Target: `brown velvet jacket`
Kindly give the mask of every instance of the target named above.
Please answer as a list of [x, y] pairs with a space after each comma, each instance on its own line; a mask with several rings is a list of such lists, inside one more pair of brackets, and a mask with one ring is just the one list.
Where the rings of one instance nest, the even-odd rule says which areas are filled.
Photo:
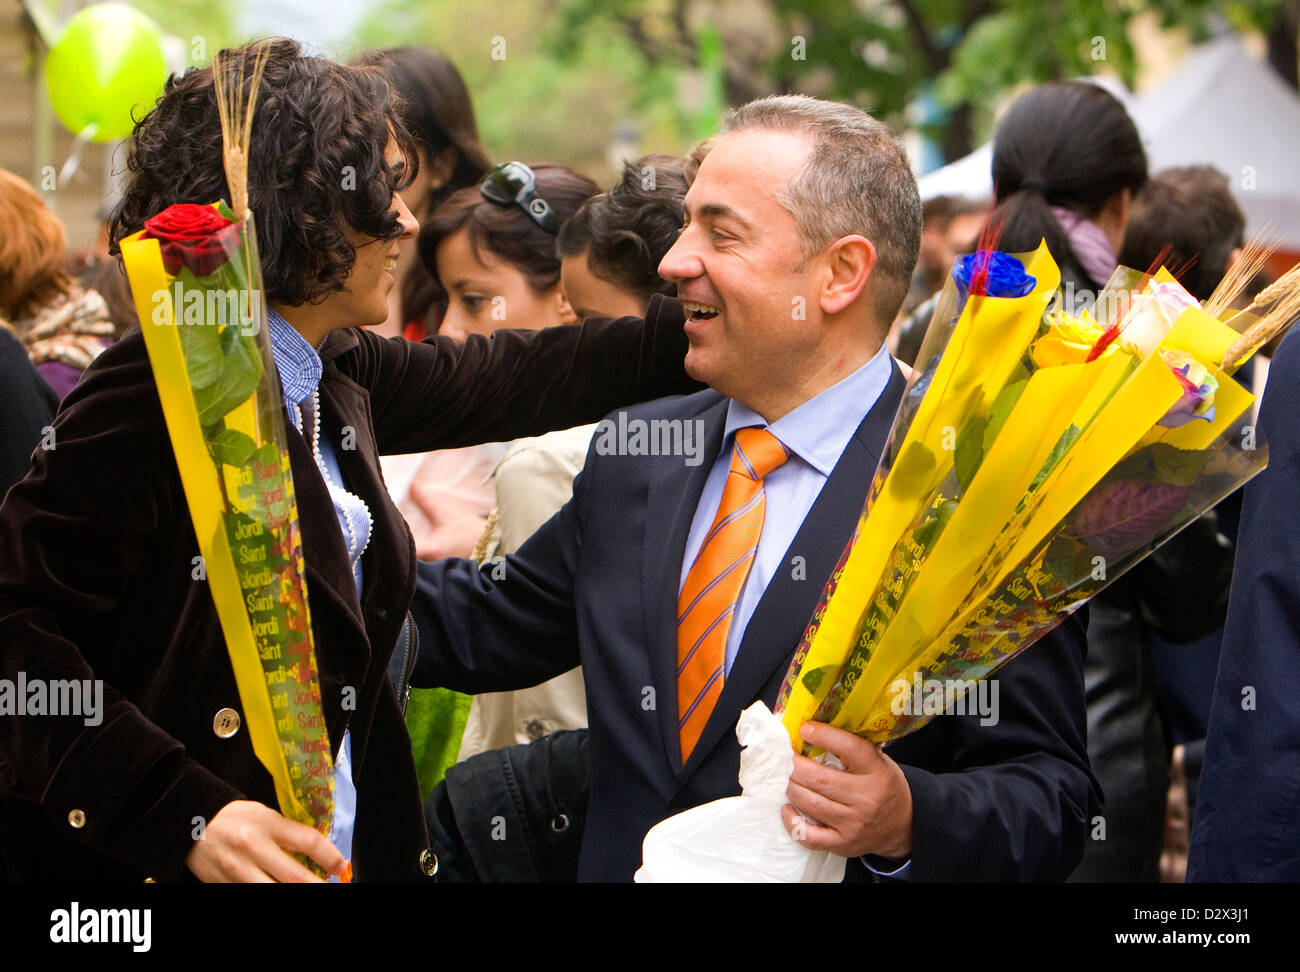
[[[103, 679], [102, 723], [88, 727], [81, 716], [0, 715], [0, 855], [12, 880], [165, 880], [181, 878], [197, 826], [236, 798], [276, 805], [271, 779], [255, 757], [246, 728], [222, 738], [213, 719], [224, 708], [243, 712], [207, 582], [193, 577], [198, 549], [139, 327], [99, 357], [65, 401], [55, 423], [55, 449], [35, 452], [31, 469], [0, 504], [0, 679]], [[299, 514], [323, 704], [333, 748], [350, 729], [357, 802], [352, 861], [357, 880], [427, 880], [426, 829], [406, 730], [386, 668], [412, 596], [416, 560], [411, 535], [382, 482], [378, 456], [506, 440], [585, 423], [626, 404], [699, 389], [681, 370], [686, 345], [678, 303], [656, 298], [645, 319], [599, 320], [536, 332], [506, 331], [460, 344], [435, 336], [419, 344], [383, 339], [356, 328], [331, 333], [321, 346], [323, 436], [355, 429], [355, 449], [335, 448], [348, 487], [370, 505], [373, 534], [363, 560], [364, 590], [358, 598], [332, 502], [306, 444], [285, 416]], [[355, 710], [341, 708], [347, 685], [355, 690]]]

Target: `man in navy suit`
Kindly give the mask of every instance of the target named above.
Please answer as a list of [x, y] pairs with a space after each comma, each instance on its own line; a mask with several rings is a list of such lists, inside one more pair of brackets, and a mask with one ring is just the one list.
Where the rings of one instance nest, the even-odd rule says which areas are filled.
[[1300, 338], [1293, 335], [1284, 339], [1271, 363], [1257, 424], [1269, 451], [1269, 467], [1246, 486], [1226, 625], [1223, 639], [1192, 831], [1187, 881], [1300, 881], [1300, 660], [1300, 533], [1295, 520], [1297, 482], [1300, 478], [1300, 425], [1296, 419], [1300, 385]]
[[[571, 501], [509, 559], [480, 569], [463, 559], [424, 565], [415, 607], [425, 638], [414, 682], [476, 692], [522, 688], [582, 663], [588, 695], [590, 790], [579, 875], [584, 880], [628, 880], [641, 862], [641, 841], [651, 825], [681, 810], [739, 792], [736, 717], [756, 699], [772, 705], [804, 627], [853, 528], [903, 391], [903, 378], [882, 343], [907, 289], [919, 248], [920, 205], [907, 159], [887, 128], [859, 110], [797, 95], [755, 101], [732, 113], [725, 133], [705, 158], [685, 202], [686, 226], [659, 271], [678, 285], [680, 303], [656, 299], [646, 316], [686, 315], [687, 371], [713, 390], [630, 409], [599, 428]], [[1098, 798], [1084, 744], [1083, 627], [1075, 617], [1000, 672], [1000, 719], [984, 727], [977, 716], [944, 716], [882, 753], [854, 735], [823, 725], [805, 726], [805, 738], [840, 757], [844, 771], [796, 758], [785, 824], [809, 846], [850, 857], [850, 877], [889, 876], [913, 880], [1062, 880], [1076, 866]], [[697, 560], [723, 526], [724, 486], [747, 461], [737, 440], [771, 434], [787, 458], [761, 475], [761, 534], [736, 563], [745, 574], [739, 592], [718, 616], [717, 669], [693, 703], [679, 702], [679, 676], [693, 657], [679, 647], [678, 618], [690, 613], [683, 590]], [[673, 435], [705, 447], [667, 457], [656, 447]], [[797, 810], [821, 823], [799, 824]]]

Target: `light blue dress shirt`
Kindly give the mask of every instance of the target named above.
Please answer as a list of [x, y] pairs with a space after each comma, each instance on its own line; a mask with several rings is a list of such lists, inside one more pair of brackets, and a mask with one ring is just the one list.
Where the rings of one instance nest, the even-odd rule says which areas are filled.
[[[318, 386], [322, 372], [322, 363], [315, 349], [280, 315], [268, 307], [268, 323], [273, 355], [284, 393], [284, 400], [292, 421], [295, 415], [295, 406], [303, 407]], [[330, 840], [345, 858], [350, 860], [356, 809], [356, 791], [351, 773], [350, 732], [345, 731], [341, 748], [335, 760], [335, 804]], [[353, 531], [369, 531], [369, 521], [356, 507], [363, 502], [342, 487], [343, 478], [330, 437], [322, 434], [318, 439], [321, 458], [327, 473], [327, 485], [338, 516], [345, 547], [349, 545], [348, 517], [352, 519]], [[353, 566], [353, 574], [359, 596], [362, 589], [361, 563], [359, 555]], [[305, 420], [305, 434], [311, 447], [310, 430], [315, 418]], [[358, 532], [358, 543], [363, 549], [368, 539], [368, 533], [364, 537]]]
[[886, 387], [892, 368], [889, 352], [883, 346], [873, 358], [856, 371], [770, 425], [758, 413], [734, 399], [729, 401], [722, 447], [710, 471], [690, 527], [679, 582], [679, 593], [719, 508], [732, 457], [735, 430], [747, 427], [765, 427], [791, 451], [791, 457], [764, 478], [765, 515], [758, 547], [727, 636], [724, 669], [729, 674], [746, 627], [770, 581], [778, 571], [794, 569], [783, 558], [854, 433]]
[[[733, 399], [729, 401], [722, 447], [708, 477], [691, 524], [679, 581], [679, 593], [717, 513], [731, 463], [735, 431], [747, 427], [766, 428], [792, 452], [790, 458], [764, 478], [765, 512], [760, 541], [727, 636], [724, 669], [729, 674], [749, 622], [772, 577], [780, 570], [793, 570], [795, 565], [785, 562], [785, 555], [852, 436], [887, 386], [893, 369], [889, 352], [883, 345], [874, 357], [855, 372], [769, 425], [759, 413]], [[910, 869], [910, 861], [892, 872], [879, 871], [864, 860], [870, 871], [903, 880]]]

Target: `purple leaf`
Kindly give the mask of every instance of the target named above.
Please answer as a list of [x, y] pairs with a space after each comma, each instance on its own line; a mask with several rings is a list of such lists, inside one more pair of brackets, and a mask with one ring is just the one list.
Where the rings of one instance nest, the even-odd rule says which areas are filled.
[[1150, 482], [1135, 480], [1119, 480], [1094, 491], [1082, 503], [1074, 521], [1076, 535], [1100, 555], [1110, 558], [1123, 555], [1149, 542], [1183, 505], [1190, 487], [1161, 482]]

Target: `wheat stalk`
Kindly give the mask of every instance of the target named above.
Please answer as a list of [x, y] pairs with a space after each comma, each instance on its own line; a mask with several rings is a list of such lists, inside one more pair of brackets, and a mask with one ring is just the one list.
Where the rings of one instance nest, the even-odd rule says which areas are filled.
[[1291, 281], [1286, 291], [1279, 290], [1272, 299], [1275, 304], [1267, 313], [1251, 326], [1228, 348], [1223, 361], [1224, 370], [1231, 371], [1252, 352], [1286, 330], [1300, 314], [1300, 274], [1295, 274], [1298, 265], [1274, 283], [1273, 288], [1290, 277]]
[[1282, 234], [1276, 231], [1272, 223], [1268, 221], [1262, 229], [1245, 244], [1239, 258], [1229, 269], [1210, 297], [1203, 306], [1204, 310], [1216, 318], [1220, 317], [1264, 266], [1266, 262], [1282, 241]]
[[[251, 73], [246, 77], [247, 58], [241, 58], [235, 71], [228, 70], [226, 64], [213, 61], [213, 80], [222, 133], [223, 165], [230, 194], [231, 210], [236, 221], [242, 222], [248, 214], [248, 193], [247, 189], [248, 155], [252, 124], [260, 82], [267, 56], [267, 49], [264, 45], [259, 47], [253, 61]], [[248, 83], [247, 102], [243, 97], [246, 79]]]
[[1253, 310], [1275, 301], [1300, 284], [1300, 264], [1297, 264], [1268, 286], [1263, 289], [1254, 299], [1247, 310]]

